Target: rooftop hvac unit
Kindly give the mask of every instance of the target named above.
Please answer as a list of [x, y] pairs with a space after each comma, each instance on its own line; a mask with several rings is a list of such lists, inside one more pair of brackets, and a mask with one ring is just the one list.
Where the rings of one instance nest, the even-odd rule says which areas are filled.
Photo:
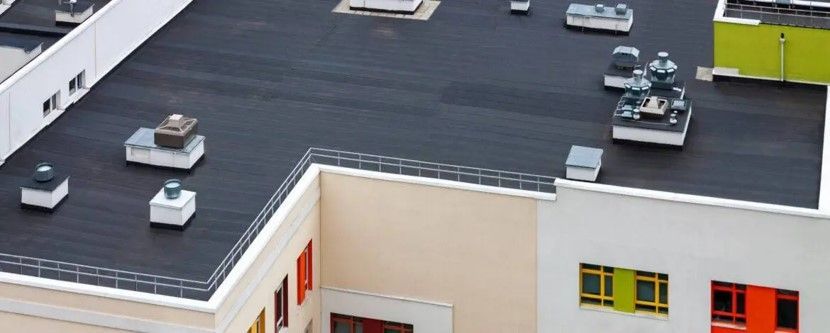
[[167, 117], [154, 131], [154, 143], [159, 146], [180, 149], [184, 148], [197, 134], [198, 120], [194, 118], [189, 118], [179, 114], [174, 114]]

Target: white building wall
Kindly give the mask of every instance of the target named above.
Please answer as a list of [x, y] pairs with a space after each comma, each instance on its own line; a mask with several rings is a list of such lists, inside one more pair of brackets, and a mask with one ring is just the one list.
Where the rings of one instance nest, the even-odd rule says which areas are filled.
[[[114, 0], [103, 8], [99, 9], [93, 16], [0, 84], [0, 143], [0, 163], [63, 113], [64, 109], [79, 99], [86, 93], [86, 88], [69, 97], [69, 80], [85, 70], [85, 86], [89, 87], [96, 83], [155, 32], [187, 6], [193, 0]], [[56, 91], [60, 91], [59, 106], [45, 118], [42, 112], [43, 102], [50, 98]]]
[[9, 151], [10, 147], [11, 134], [10, 131], [9, 92], [8, 91], [0, 93], [0, 165], [2, 165], [4, 161], [5, 152]]
[[[639, 332], [708, 332], [710, 328], [710, 281], [717, 280], [794, 290], [800, 291], [800, 332], [824, 332], [830, 324], [826, 299], [830, 298], [826, 280], [830, 273], [827, 256], [830, 251], [830, 223], [827, 219], [779, 213], [774, 205], [768, 212], [684, 202], [686, 196], [674, 195], [680, 202], [573, 188], [558, 183], [556, 201], [539, 200], [538, 253], [539, 266], [538, 293], [538, 332]], [[669, 302], [670, 314], [667, 319], [605, 311], [582, 309], [579, 305], [579, 263], [588, 263], [664, 273], [669, 274]], [[590, 185], [599, 188], [606, 185]]]

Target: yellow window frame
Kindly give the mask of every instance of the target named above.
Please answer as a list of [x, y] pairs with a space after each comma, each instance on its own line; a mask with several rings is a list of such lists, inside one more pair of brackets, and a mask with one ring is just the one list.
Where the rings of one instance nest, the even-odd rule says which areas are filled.
[[[655, 310], [648, 310], [638, 309], [635, 311], [655, 314], [664, 316], [668, 314], [668, 290], [666, 290], [666, 300], [661, 300], [661, 284], [665, 283], [668, 289], [668, 275], [664, 274], [649, 272], [637, 271], [635, 275], [635, 309], [637, 305], [652, 308]], [[638, 296], [637, 288], [639, 288], [639, 281], [643, 281], [648, 282], [654, 285], [654, 301], [645, 301], [638, 299], [637, 294]], [[660, 278], [661, 274], [666, 278]]]
[[[605, 286], [606, 277], [613, 278], [613, 267], [585, 264], [580, 264], [579, 292], [580, 294], [580, 304], [591, 305], [599, 305], [609, 307], [613, 307], [613, 295], [608, 295]], [[585, 274], [596, 275], [600, 276], [599, 290], [600, 288], [600, 295], [591, 294], [583, 292], [583, 279]], [[587, 298], [594, 300], [599, 304], [587, 303], [582, 300]], [[586, 266], [595, 266], [599, 269], [586, 268]]]

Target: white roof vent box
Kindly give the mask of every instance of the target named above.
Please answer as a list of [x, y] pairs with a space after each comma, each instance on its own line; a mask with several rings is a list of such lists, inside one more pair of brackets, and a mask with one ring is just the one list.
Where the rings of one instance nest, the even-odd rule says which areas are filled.
[[57, 209], [59, 205], [63, 203], [68, 195], [69, 189], [69, 176], [56, 171], [53, 165], [47, 162], [43, 162], [36, 165], [33, 176], [21, 185], [21, 207], [25, 209], [30, 209], [48, 212], [52, 212]]
[[93, 15], [94, 9], [94, 3], [86, 0], [59, 0], [57, 8], [55, 10], [55, 25], [68, 25], [72, 26], [80, 24]]

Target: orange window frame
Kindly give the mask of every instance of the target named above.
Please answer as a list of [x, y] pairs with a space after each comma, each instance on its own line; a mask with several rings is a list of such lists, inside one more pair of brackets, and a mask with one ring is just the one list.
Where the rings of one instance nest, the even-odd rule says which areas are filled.
[[[743, 313], [738, 312], [738, 297], [741, 295], [746, 298], [746, 286], [737, 284], [712, 281], [711, 305], [712, 319], [712, 323], [724, 323], [736, 325], [745, 325], [746, 321], [746, 308]], [[729, 311], [717, 310], [715, 308], [715, 295], [717, 291], [730, 293], [732, 297], [731, 308]], [[729, 317], [731, 320], [716, 319], [716, 317]], [[739, 288], [739, 286], [743, 286], [743, 288]]]
[[309, 242], [300, 255], [297, 260], [297, 304], [301, 306], [306, 297], [306, 292], [312, 290], [313, 282], [313, 264], [312, 260], [313, 256], [312, 249], [312, 241]]

